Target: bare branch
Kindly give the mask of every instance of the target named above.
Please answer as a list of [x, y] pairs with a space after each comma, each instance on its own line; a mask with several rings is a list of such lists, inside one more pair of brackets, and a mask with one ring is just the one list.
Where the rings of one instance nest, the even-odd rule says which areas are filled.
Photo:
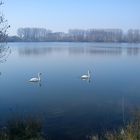
[[[6, 61], [7, 59], [7, 58], [11, 52], [10, 48], [7, 46], [5, 42], [6, 42], [7, 35], [8, 37], [7, 31], [10, 26], [9, 26], [7, 21], [4, 17], [4, 16], [1, 12], [0, 10], [0, 43], [1, 41], [0, 48], [0, 63], [2, 63]], [[0, 0], [0, 7], [3, 3], [2, 0], [1, 2]]]

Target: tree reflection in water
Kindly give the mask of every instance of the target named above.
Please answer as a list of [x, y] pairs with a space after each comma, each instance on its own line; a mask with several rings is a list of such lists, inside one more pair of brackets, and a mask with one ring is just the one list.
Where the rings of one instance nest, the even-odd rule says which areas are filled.
[[[8, 58], [11, 53], [11, 50], [9, 46], [8, 47], [6, 43], [1, 43], [0, 46], [0, 63], [2, 63], [6, 62]], [[2, 75], [1, 71], [0, 73], [0, 77]]]
[[0, 63], [3, 63], [7, 61], [7, 59], [11, 53], [11, 50], [9, 46], [6, 45], [8, 44], [3, 43], [1, 44], [0, 45]]

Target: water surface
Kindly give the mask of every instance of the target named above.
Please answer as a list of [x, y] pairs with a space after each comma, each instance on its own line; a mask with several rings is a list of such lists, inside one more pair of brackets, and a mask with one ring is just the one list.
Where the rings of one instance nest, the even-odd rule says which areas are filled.
[[[124, 125], [125, 121], [130, 118], [130, 113], [134, 107], [138, 107], [140, 103], [140, 44], [94, 43], [48, 43], [9, 43], [6, 45], [10, 47], [10, 54], [7, 58], [6, 62], [0, 64], [0, 73], [1, 71], [0, 80], [0, 119], [2, 123], [12, 118], [17, 117], [26, 117], [31, 116], [43, 119], [45, 131], [49, 138], [59, 140], [84, 139], [86, 135], [103, 132], [105, 130], [109, 130], [117, 128]], [[38, 72], [42, 72], [41, 83], [31, 83], [27, 81], [31, 78], [36, 77]], [[91, 80], [81, 80], [80, 76], [87, 73], [89, 69], [91, 72]]]

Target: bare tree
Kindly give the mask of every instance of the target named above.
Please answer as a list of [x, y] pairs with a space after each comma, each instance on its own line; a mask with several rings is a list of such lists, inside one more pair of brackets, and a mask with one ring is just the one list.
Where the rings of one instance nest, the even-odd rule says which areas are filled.
[[[4, 16], [2, 12], [0, 10], [0, 42], [5, 42], [7, 37], [7, 29], [11, 26], [8, 25], [7, 21]], [[1, 1], [0, 3], [0, 7], [1, 7], [3, 3]]]
[[21, 39], [24, 41], [45, 41], [49, 33], [50, 35], [51, 31], [52, 30], [48, 30], [44, 28], [20, 28], [17, 30], [17, 34], [20, 38]]
[[[4, 16], [0, 10], [0, 63], [5, 62], [7, 58], [10, 53], [11, 52], [9, 48], [6, 44], [6, 39], [8, 35], [7, 34], [7, 29], [11, 26], [9, 26], [7, 21], [4, 17]], [[0, 5], [0, 9], [3, 3], [1, 0]]]

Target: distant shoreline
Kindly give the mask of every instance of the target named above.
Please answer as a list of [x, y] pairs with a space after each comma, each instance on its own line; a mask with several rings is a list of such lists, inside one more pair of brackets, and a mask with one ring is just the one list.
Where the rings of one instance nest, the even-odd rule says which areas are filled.
[[140, 29], [130, 29], [126, 32], [125, 32], [121, 29], [90, 29], [86, 30], [80, 29], [70, 29], [67, 33], [63, 32], [54, 32], [50, 30], [43, 28], [33, 28], [27, 27], [29, 28], [19, 28], [17, 31], [17, 35], [12, 36], [8, 36], [7, 41], [8, 42], [98, 42], [117, 43], [140, 43]]
[[140, 42], [97, 42], [93, 41], [95, 42], [89, 41], [91, 42], [87, 41], [8, 41], [7, 39], [7, 43], [106, 43], [119, 44], [140, 44]]

